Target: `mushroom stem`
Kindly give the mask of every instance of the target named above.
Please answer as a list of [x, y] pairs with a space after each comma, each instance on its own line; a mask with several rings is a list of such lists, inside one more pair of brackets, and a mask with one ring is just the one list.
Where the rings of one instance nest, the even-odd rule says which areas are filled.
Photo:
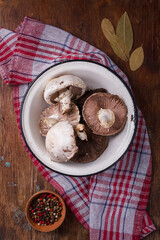
[[71, 105], [71, 101], [72, 95], [71, 91], [69, 89], [59, 95], [59, 97], [61, 105], [62, 112], [63, 114], [69, 110]]
[[103, 109], [101, 108], [98, 112], [97, 114], [98, 118], [98, 119], [100, 122], [101, 126], [105, 128], [109, 128], [114, 124], [115, 120], [115, 114], [109, 109]]
[[83, 142], [84, 140], [88, 141], [88, 140], [85, 128], [84, 124], [80, 124], [80, 123], [76, 126], [75, 130], [77, 134], [77, 135]]
[[45, 119], [44, 122], [45, 123], [50, 127], [51, 127], [57, 123], [57, 120], [53, 118], [49, 118], [49, 117]]

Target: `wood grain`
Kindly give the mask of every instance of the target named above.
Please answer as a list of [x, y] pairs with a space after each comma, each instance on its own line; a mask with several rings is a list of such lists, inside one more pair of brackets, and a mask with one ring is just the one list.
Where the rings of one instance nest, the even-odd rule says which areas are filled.
[[[0, 26], [12, 30], [16, 28], [24, 17], [26, 15], [63, 29], [99, 48], [110, 56], [113, 61], [124, 71], [129, 78], [138, 107], [140, 108], [145, 118], [148, 129], [152, 152], [153, 162], [153, 174], [148, 210], [152, 218], [157, 230], [145, 239], [160, 240], [160, 213], [159, 209], [160, 201], [160, 176], [159, 172], [160, 166], [160, 152], [159, 148], [160, 138], [160, 43], [160, 33], [159, 29], [160, 17], [160, 0], [133, 0], [135, 1], [121, 0], [118, 1], [112, 0], [29, 0], [25, 1], [17, 0], [0, 0]], [[89, 233], [77, 220], [68, 208], [65, 221], [61, 227], [52, 233], [41, 233], [28, 227], [24, 217], [24, 213], [25, 205], [30, 196], [38, 189], [48, 189], [53, 190], [53, 187], [42, 177], [33, 164], [23, 147], [17, 127], [14, 111], [12, 93], [12, 87], [5, 85], [0, 79], [0, 154], [4, 157], [4, 161], [0, 161], [0, 186], [1, 190], [0, 199], [0, 240], [26, 240], [30, 239], [35, 240], [62, 240], [66, 240], [70, 239], [85, 240], [89, 240]], [[143, 44], [145, 59], [143, 66], [135, 72], [130, 71], [128, 65], [116, 57], [101, 31], [101, 22], [104, 17], [109, 18], [113, 23], [115, 27], [119, 18], [126, 10], [132, 22], [134, 34], [134, 41], [133, 50]], [[10, 162], [10, 167], [5, 167], [5, 162]]]

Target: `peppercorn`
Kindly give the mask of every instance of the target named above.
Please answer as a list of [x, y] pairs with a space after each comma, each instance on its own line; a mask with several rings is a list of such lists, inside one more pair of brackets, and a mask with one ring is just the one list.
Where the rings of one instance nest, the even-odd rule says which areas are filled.
[[29, 209], [30, 215], [33, 221], [39, 225], [48, 225], [53, 224], [59, 220], [62, 215], [61, 216], [62, 207], [62, 203], [60, 202], [58, 197], [53, 195], [54, 194], [40, 194], [39, 197], [35, 198], [31, 203]]

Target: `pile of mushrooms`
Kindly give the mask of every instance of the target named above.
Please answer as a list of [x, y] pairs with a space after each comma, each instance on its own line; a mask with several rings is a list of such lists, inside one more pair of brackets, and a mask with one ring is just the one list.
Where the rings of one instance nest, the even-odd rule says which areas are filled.
[[87, 90], [87, 87], [83, 80], [76, 76], [70, 75], [64, 75], [50, 80], [44, 90], [44, 99], [50, 106], [44, 109], [40, 116], [39, 125], [41, 135], [45, 137], [45, 143], [46, 149], [49, 154], [52, 161], [61, 162], [66, 162], [70, 161], [79, 162], [88, 162], [96, 160], [105, 150], [108, 145], [108, 136], [116, 134], [122, 130], [126, 122], [127, 116], [127, 107], [121, 98], [116, 95], [109, 94], [105, 89]]

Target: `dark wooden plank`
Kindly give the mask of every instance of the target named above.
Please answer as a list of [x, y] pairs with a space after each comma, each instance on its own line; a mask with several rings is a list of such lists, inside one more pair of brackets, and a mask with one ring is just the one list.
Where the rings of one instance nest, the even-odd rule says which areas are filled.
[[[17, 0], [8, 0], [6, 1], [0, 0], [0, 26], [13, 30], [17, 27], [25, 15], [32, 17], [65, 30], [97, 47], [109, 55], [116, 64], [125, 72], [129, 79], [131, 84], [138, 107], [142, 110], [148, 128], [153, 158], [153, 176], [148, 210], [157, 228], [160, 228], [159, 208], [160, 200], [160, 177], [159, 173], [160, 163], [160, 153], [159, 149], [160, 135], [160, 126], [159, 122], [160, 110], [160, 59], [159, 55], [160, 51], [160, 34], [159, 30], [160, 14], [160, 2], [157, 0], [142, 1], [134, 0], [135, 1], [121, 0], [117, 1], [111, 0], [87, 0], [45, 0], [29, 0], [25, 1]], [[0, 239], [4, 240], [15, 240], [41, 239], [45, 240], [68, 239], [78, 239], [89, 240], [89, 234], [87, 230], [83, 228], [68, 208], [67, 215], [64, 223], [57, 231], [50, 233], [40, 233], [34, 230], [26, 229], [27, 225], [23, 216], [25, 205], [27, 200], [38, 188], [43, 189], [53, 189], [53, 187], [41, 176], [24, 150], [19, 134], [15, 117], [12, 98], [12, 87], [6, 86], [0, 80], [0, 154], [4, 157], [4, 161], [0, 161], [0, 185], [1, 189], [0, 200]], [[130, 72], [128, 65], [115, 56], [109, 44], [104, 37], [100, 28], [101, 20], [105, 17], [109, 18], [115, 27], [119, 18], [125, 11], [127, 11], [132, 23], [134, 32], [134, 49], [143, 44], [145, 55], [145, 60], [143, 65], [137, 72]], [[145, 239], [156, 240], [160, 239], [160, 234], [158, 230]], [[10, 167], [5, 167], [5, 162], [10, 162]]]

